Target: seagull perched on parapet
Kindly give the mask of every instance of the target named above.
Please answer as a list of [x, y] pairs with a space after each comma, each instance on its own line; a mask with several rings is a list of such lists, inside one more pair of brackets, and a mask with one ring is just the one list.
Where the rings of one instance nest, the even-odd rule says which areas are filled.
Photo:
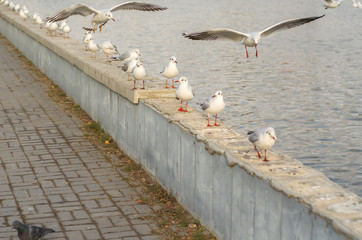
[[200, 106], [201, 109], [207, 113], [208, 117], [208, 123], [207, 127], [211, 127], [213, 125], [210, 125], [209, 120], [209, 114], [215, 114], [215, 122], [214, 126], [220, 126], [220, 124], [217, 124], [217, 114], [224, 110], [225, 106], [225, 104], [223, 98], [223, 94], [221, 90], [218, 90], [211, 98], [207, 98]]
[[[175, 91], [176, 97], [177, 99], [181, 100], [181, 105], [178, 111], [185, 112], [187, 112], [188, 101], [192, 100], [194, 96], [192, 87], [189, 83], [187, 78], [185, 77], [181, 77], [180, 79], [175, 82], [180, 82], [180, 84], [177, 88], [176, 93]], [[186, 101], [186, 106], [184, 110], [182, 107], [182, 105], [183, 101]]]
[[12, 228], [17, 230], [18, 232], [18, 236], [20, 240], [36, 240], [43, 239], [44, 236], [50, 233], [56, 232], [52, 229], [42, 228], [40, 227], [24, 224], [17, 220], [12, 223]]
[[310, 22], [319, 19], [325, 15], [321, 15], [323, 16], [294, 19], [287, 20], [276, 24], [270, 27], [258, 32], [244, 33], [230, 29], [223, 28], [215, 29], [199, 32], [188, 34], [183, 33], [182, 35], [186, 38], [193, 40], [221, 40], [225, 39], [240, 42], [245, 46], [246, 54], [248, 59], [249, 55], [246, 47], [255, 47], [256, 51], [256, 57], [258, 57], [257, 45], [258, 45], [262, 37], [266, 37], [270, 35], [279, 31], [290, 29]]
[[78, 4], [72, 5], [53, 14], [46, 19], [50, 21], [54, 22], [62, 20], [74, 15], [88, 16], [94, 14], [91, 20], [92, 28], [83, 28], [86, 30], [95, 32], [98, 25], [100, 25], [99, 27], [100, 33], [103, 26], [110, 20], [116, 21], [114, 20], [112, 12], [123, 10], [127, 10], [150, 11], [160, 11], [165, 10], [168, 8], [157, 5], [148, 3], [140, 2], [127, 2], [114, 6], [107, 10], [103, 11], [97, 10], [85, 4]]
[[107, 59], [106, 62], [110, 62], [112, 61], [108, 59], [108, 55], [112, 55], [110, 56], [113, 57], [113, 54], [118, 54], [118, 51], [116, 46], [110, 41], [105, 41], [101, 46], [102, 51], [106, 54]]
[[140, 51], [139, 49], [132, 49], [134, 50], [129, 50], [122, 54], [116, 57], [114, 57], [111, 59], [118, 61], [125, 61], [125, 62], [129, 61], [133, 58], [136, 58], [141, 56]]
[[169, 88], [167, 84], [167, 79], [172, 79], [172, 88], [176, 88], [174, 85], [174, 79], [178, 74], [177, 62], [176, 57], [172, 56], [171, 55], [169, 62], [160, 73], [162, 74], [162, 76], [166, 78], [166, 84], [165, 88]]
[[130, 61], [124, 62], [124, 65], [122, 66], [122, 70], [128, 73], [128, 81], [131, 81], [129, 77], [129, 74], [132, 73], [134, 67], [136, 66], [137, 62], [143, 62], [137, 57], [133, 57]]
[[264, 160], [265, 162], [269, 161], [266, 157], [266, 151], [272, 147], [275, 143], [277, 139], [274, 128], [270, 127], [266, 127], [268, 128], [260, 128], [253, 131], [249, 131], [247, 132], [249, 141], [254, 145], [254, 147], [258, 154], [258, 157], [261, 158], [261, 156], [259, 150], [265, 150], [265, 155]]

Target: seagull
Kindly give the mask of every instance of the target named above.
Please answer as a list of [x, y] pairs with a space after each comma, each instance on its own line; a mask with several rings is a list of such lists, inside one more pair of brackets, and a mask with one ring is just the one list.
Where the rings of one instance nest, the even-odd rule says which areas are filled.
[[159, 73], [163, 74], [161, 75], [166, 78], [166, 84], [165, 88], [169, 88], [167, 84], [167, 79], [172, 79], [172, 88], [177, 88], [174, 85], [174, 76], [175, 78], [178, 74], [177, 63], [176, 57], [172, 56], [171, 55], [168, 65], [164, 67], [164, 69]]
[[145, 89], [145, 79], [147, 75], [147, 74], [143, 65], [142, 62], [137, 62], [136, 66], [134, 67], [132, 71], [134, 79], [134, 88], [131, 90], [135, 90], [136, 88], [135, 83], [136, 85], [136, 80], [143, 80], [143, 88], [140, 89]]
[[88, 45], [90, 40], [94, 38], [93, 37], [90, 31], [88, 31], [85, 33], [85, 37], [83, 39], [83, 43], [85, 43], [86, 47], [86, 51], [88, 51]]
[[64, 38], [69, 38], [69, 34], [71, 30], [70, 26], [67, 24], [64, 26], [63, 26], [62, 30], [61, 28], [63, 35], [64, 33]]
[[37, 19], [37, 18], [39, 15], [39, 13], [38, 12], [34, 12], [33, 16], [32, 14], [32, 19], [35, 23]]
[[358, 8], [362, 8], [362, 6], [361, 2], [355, 0], [351, 0], [353, 1], [353, 7]]
[[189, 34], [181, 34], [186, 38], [193, 40], [213, 40], [226, 39], [242, 43], [245, 47], [247, 59], [249, 56], [247, 47], [255, 47], [256, 51], [256, 57], [258, 57], [257, 45], [258, 45], [262, 37], [266, 37], [276, 32], [293, 28], [315, 20], [320, 18], [324, 16], [324, 15], [321, 16], [304, 18], [294, 19], [287, 20], [276, 24], [259, 32], [244, 33], [230, 29], [222, 28], [214, 29], [201, 32], [197, 32]]
[[258, 154], [258, 157], [261, 158], [261, 156], [259, 150], [265, 150], [265, 153], [264, 162], [268, 162], [270, 160], [267, 160], [266, 155], [266, 151], [272, 147], [275, 143], [277, 139], [276, 134], [275, 136], [275, 131], [272, 127], [269, 127], [265, 128], [260, 128], [253, 131], [248, 131], [248, 136], [249, 140], [254, 146], [254, 147]]
[[44, 22], [40, 16], [38, 15], [36, 19], [36, 23], [40, 25], [40, 29], [42, 29], [44, 24]]
[[122, 66], [122, 70], [128, 73], [128, 81], [130, 81], [129, 76], [129, 74], [134, 70], [132, 69], [136, 66], [137, 62], [143, 62], [137, 57], [133, 57], [130, 61], [124, 62], [124, 65]]
[[53, 22], [49, 24], [49, 28], [48, 29], [50, 33], [50, 36], [53, 36], [53, 32], [55, 37], [56, 35], [56, 31], [58, 28], [58, 24], [55, 22]]
[[67, 21], [68, 20], [65, 20], [61, 21], [58, 28], [61, 33], [62, 36], [63, 34], [63, 27], [68, 24]]
[[200, 105], [200, 107], [203, 111], [207, 112], [208, 116], [208, 123], [207, 127], [211, 127], [212, 125], [209, 124], [209, 114], [215, 114], [215, 122], [214, 126], [220, 126], [220, 124], [217, 124], [217, 114], [224, 110], [225, 106], [225, 104], [223, 98], [223, 94], [221, 90], [216, 91], [210, 100], [210, 98], [207, 98], [204, 103]]
[[62, 20], [67, 18], [73, 15], [77, 15], [88, 16], [93, 14], [91, 21], [93, 28], [85, 28], [83, 29], [95, 32], [98, 25], [100, 25], [99, 29], [101, 33], [101, 31], [103, 26], [110, 20], [116, 21], [114, 20], [112, 12], [123, 10], [127, 10], [150, 11], [160, 11], [165, 10], [168, 8], [157, 5], [141, 2], [127, 2], [114, 6], [107, 10], [103, 11], [97, 10], [85, 4], [78, 4], [72, 5], [55, 13], [46, 19], [54, 22]]
[[93, 58], [93, 52], [94, 54], [94, 58], [96, 58], [96, 53], [99, 49], [99, 48], [98, 44], [95, 43], [93, 39], [91, 39], [88, 44], [88, 48], [91, 53], [91, 57], [89, 58]]
[[19, 14], [20, 16], [23, 20], [25, 22], [28, 17], [22, 8], [21, 10], [20, 8]]
[[55, 231], [52, 229], [44, 228], [30, 225], [24, 224], [17, 220], [12, 223], [12, 229], [16, 229], [18, 233], [18, 236], [20, 240], [36, 240], [43, 239], [44, 236], [50, 233], [54, 233]]
[[[181, 105], [178, 111], [184, 112], [188, 112], [187, 109], [188, 101], [192, 100], [194, 96], [192, 88], [191, 84], [190, 86], [186, 77], [181, 77], [180, 79], [175, 82], [180, 82], [180, 85], [178, 86], [175, 94], [177, 99], [181, 100]], [[183, 101], [186, 101], [186, 106], [184, 110], [182, 107], [182, 105]]]
[[130, 50], [116, 57], [114, 57], [111, 59], [118, 61], [123, 61], [127, 62], [131, 60], [132, 58], [136, 58], [141, 56], [139, 49], [132, 49], [134, 50]]
[[324, 5], [325, 9], [331, 8], [335, 8], [339, 6], [343, 0], [333, 1], [335, 0], [325, 0], [326, 4]]
[[108, 59], [108, 55], [119, 54], [116, 46], [110, 41], [105, 41], [101, 46], [102, 51], [106, 54], [107, 60], [106, 62], [110, 62], [112, 61]]

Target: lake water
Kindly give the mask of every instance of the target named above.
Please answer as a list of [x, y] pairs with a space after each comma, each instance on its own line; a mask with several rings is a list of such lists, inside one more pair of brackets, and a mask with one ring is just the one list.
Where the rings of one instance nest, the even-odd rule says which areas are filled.
[[[362, 197], [362, 77], [362, 9], [352, 8], [352, 1], [344, 1], [339, 8], [326, 10], [322, 7], [324, 0], [258, 0], [248, 1], [244, 0], [204, 1], [185, 0], [181, 1], [149, 0], [153, 3], [168, 7], [168, 11], [153, 13], [130, 11], [114, 12], [115, 22], [108, 22], [101, 33], [94, 34], [95, 41], [100, 44], [107, 39], [113, 41], [121, 52], [134, 48], [140, 48], [145, 66], [149, 74], [162, 77], [159, 73], [172, 55], [177, 57], [180, 76], [187, 76], [194, 89], [196, 96], [191, 105], [202, 101], [219, 89], [223, 91], [227, 107], [220, 117], [228, 124], [243, 133], [258, 127], [271, 126], [275, 128], [279, 140], [273, 148], [296, 158], [305, 164], [323, 172], [332, 180]], [[244, 46], [227, 41], [193, 41], [183, 38], [180, 34], [222, 27], [247, 32], [262, 30], [278, 22], [293, 18], [316, 16], [327, 14], [324, 18], [297, 28], [278, 33], [262, 40], [258, 46], [259, 58], [255, 58], [255, 48], [249, 48], [250, 59], [246, 59]], [[18, 3], [26, 3], [31, 13], [37, 11], [44, 17], [77, 1], [22, 0]], [[74, 16], [68, 19], [72, 28], [71, 37], [81, 40], [85, 34], [81, 26], [90, 26], [90, 17]], [[113, 0], [104, 1], [85, 0], [81, 1], [97, 9], [104, 9], [122, 2]]]

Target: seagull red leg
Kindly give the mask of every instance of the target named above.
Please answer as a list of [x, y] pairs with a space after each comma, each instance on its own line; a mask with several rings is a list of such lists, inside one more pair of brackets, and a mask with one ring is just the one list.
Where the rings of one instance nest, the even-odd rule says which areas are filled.
[[140, 89], [145, 90], [145, 81], [143, 79], [143, 88]]
[[215, 124], [213, 125], [218, 126], [220, 126], [220, 124], [217, 124], [217, 114], [215, 114]]
[[165, 88], [169, 88], [168, 85], [167, 81], [168, 81], [166, 78], [166, 84]]
[[174, 79], [172, 79], [172, 88], [176, 88], [174, 85]]
[[249, 58], [248, 49], [247, 51], [247, 46], [245, 45], [246, 54], [247, 58]]
[[261, 158], [261, 156], [257, 148], [256, 147], [255, 145], [254, 147], [258, 154], [258, 157]]
[[138, 89], [136, 87], [136, 80], [134, 80], [134, 88], [132, 90]]
[[185, 110], [182, 108], [182, 104], [183, 100], [181, 100], [181, 105], [179, 109], [178, 110], [178, 111], [183, 112]]
[[258, 57], [258, 55], [257, 44], [255, 45], [256, 53], [256, 57]]
[[211, 127], [213, 126], [209, 124], [209, 113], [208, 116], [208, 123], [207, 127]]
[[265, 148], [265, 157], [263, 161], [265, 162], [269, 162], [269, 161], [266, 157], [266, 152], [267, 150]]
[[186, 102], [186, 108], [182, 111], [187, 112], [189, 112], [187, 110], [188, 102]]

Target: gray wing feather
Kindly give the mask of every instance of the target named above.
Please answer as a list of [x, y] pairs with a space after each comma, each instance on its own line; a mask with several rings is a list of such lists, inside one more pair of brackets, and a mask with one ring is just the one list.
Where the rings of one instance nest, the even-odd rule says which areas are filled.
[[166, 10], [167, 8], [168, 7], [163, 7], [158, 5], [141, 2], [126, 2], [115, 6], [108, 10], [111, 12], [122, 10], [130, 10], [147, 11], [157, 11]]
[[323, 17], [326, 15], [321, 15], [323, 16], [312, 17], [296, 19], [287, 20], [276, 24], [264, 30], [259, 34], [264, 37], [265, 37], [270, 35], [276, 32], [293, 28], [305, 24]]
[[210, 98], [206, 98], [204, 102], [200, 107], [202, 110], [205, 110], [209, 108], [210, 107], [210, 103], [211, 99]]
[[126, 61], [122, 67], [122, 70], [126, 72], [128, 69], [129, 65], [131, 61], [127, 62]]
[[213, 40], [226, 39], [234, 41], [241, 41], [248, 36], [247, 35], [247, 34], [239, 32], [234, 30], [222, 28], [218, 29], [214, 29], [201, 32], [197, 32], [189, 34], [187, 34], [183, 33], [182, 35], [186, 38], [188, 38], [192, 40]]
[[46, 18], [47, 21], [54, 22], [62, 20], [67, 18], [73, 15], [78, 15], [87, 16], [98, 12], [97, 10], [87, 5], [83, 4], [74, 4], [76, 5], [72, 5], [64, 9], [57, 12]]

